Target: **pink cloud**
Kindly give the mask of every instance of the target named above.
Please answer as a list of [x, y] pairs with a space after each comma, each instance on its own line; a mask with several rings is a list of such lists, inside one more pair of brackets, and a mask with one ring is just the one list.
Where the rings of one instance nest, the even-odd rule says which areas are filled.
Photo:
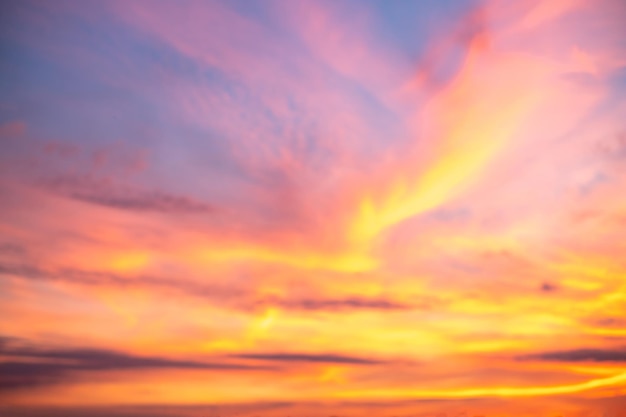
[[22, 121], [11, 121], [0, 124], [0, 139], [15, 139], [22, 136], [26, 133], [27, 125]]

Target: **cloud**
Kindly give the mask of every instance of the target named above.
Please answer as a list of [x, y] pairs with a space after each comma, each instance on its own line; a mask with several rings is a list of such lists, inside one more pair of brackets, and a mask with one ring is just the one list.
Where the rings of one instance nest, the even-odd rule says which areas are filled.
[[76, 176], [61, 176], [41, 183], [43, 187], [51, 191], [73, 199], [93, 204], [122, 210], [160, 212], [167, 213], [207, 213], [216, 211], [214, 207], [206, 203], [184, 196], [175, 195], [155, 190], [142, 190], [122, 185], [117, 185], [110, 181], [103, 179], [98, 179], [87, 176], [80, 177]]
[[0, 363], [0, 390], [6, 390], [37, 385], [55, 383], [67, 378], [70, 373], [81, 371], [160, 369], [232, 370], [239, 370], [260, 369], [260, 367], [236, 363], [222, 362], [218, 363], [187, 360], [181, 360], [150, 356], [139, 356], [111, 350], [86, 348], [51, 348], [33, 345], [19, 339], [4, 337], [0, 337], [0, 355], [10, 358]]
[[544, 282], [541, 286], [541, 291], [548, 293], [553, 292], [558, 289], [557, 288], [554, 284], [553, 284], [549, 282]]
[[58, 280], [81, 284], [94, 284], [117, 283], [122, 284], [126, 279], [117, 275], [104, 272], [94, 272], [82, 271], [71, 269], [63, 269], [56, 271], [48, 270], [35, 266], [22, 263], [0, 263], [0, 274], [13, 275], [22, 278], [37, 280], [41, 279]]
[[427, 308], [431, 300], [424, 300], [416, 305], [405, 303], [382, 297], [374, 297], [352, 296], [330, 298], [323, 295], [307, 298], [271, 297], [257, 298], [253, 290], [235, 287], [231, 284], [227, 286], [200, 283], [178, 277], [170, 277], [147, 275], [128, 276], [106, 271], [90, 271], [71, 268], [63, 268], [49, 269], [24, 262], [0, 262], [0, 274], [12, 275], [23, 279], [60, 281], [74, 284], [92, 286], [109, 286], [123, 288], [143, 288], [160, 289], [193, 297], [205, 299], [237, 309], [252, 310], [274, 306], [285, 310], [343, 312], [357, 310], [379, 310], [396, 311], [409, 310], [415, 308]]
[[574, 362], [585, 362], [589, 361], [596, 362], [626, 362], [626, 348], [617, 348], [615, 349], [580, 349], [546, 352], [522, 357], [522, 359], [540, 360], [547, 361]]
[[318, 298], [288, 299], [271, 300], [270, 304], [277, 304], [284, 308], [300, 310], [308, 310], [312, 311], [323, 310], [337, 311], [350, 310], [402, 310], [409, 309], [413, 306], [388, 299], [377, 297], [370, 297], [350, 296], [343, 298], [326, 298], [322, 297]]
[[147, 275], [128, 276], [105, 271], [89, 271], [72, 268], [66, 268], [48, 269], [34, 265], [29, 265], [25, 263], [0, 263], [0, 274], [6, 274], [26, 279], [60, 281], [78, 285], [109, 286], [123, 288], [143, 288], [162, 289], [170, 292], [175, 291], [197, 297], [210, 299], [215, 302], [232, 300], [237, 297], [243, 297], [245, 292], [231, 286], [225, 287], [195, 283], [191, 281], [177, 278], [162, 277]]
[[273, 362], [290, 362], [323, 363], [357, 365], [374, 365], [379, 364], [382, 362], [374, 360], [357, 357], [332, 354], [313, 354], [291, 353], [250, 353], [246, 354], [242, 354], [234, 355], [234, 357], [242, 359], [248, 359]]
[[601, 327], [614, 327], [618, 328], [622, 327], [626, 327], [626, 319], [619, 317], [613, 317], [609, 316], [607, 317], [593, 318], [588, 321], [592, 324]]
[[4, 123], [0, 124], [0, 139], [5, 139], [3, 138], [12, 139], [21, 136], [23, 136], [26, 131], [26, 124], [22, 121], [11, 121]]
[[0, 255], [6, 254], [9, 255], [23, 255], [26, 251], [23, 246], [10, 242], [0, 242]]
[[598, 151], [599, 155], [604, 158], [611, 160], [611, 161], [622, 160], [626, 157], [626, 131], [623, 131], [616, 134], [608, 137], [601, 140], [596, 144]]

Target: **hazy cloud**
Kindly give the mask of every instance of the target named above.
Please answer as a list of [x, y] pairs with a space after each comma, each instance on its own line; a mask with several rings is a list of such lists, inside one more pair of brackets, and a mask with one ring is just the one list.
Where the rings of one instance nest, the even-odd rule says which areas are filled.
[[283, 307], [287, 308], [303, 310], [331, 310], [335, 311], [360, 309], [383, 310], [403, 310], [412, 308], [412, 306], [384, 298], [377, 298], [359, 297], [355, 296], [344, 298], [315, 298], [297, 299], [291, 300], [287, 299], [276, 302]]
[[169, 213], [207, 213], [215, 211], [214, 207], [206, 203], [188, 197], [166, 193], [156, 190], [143, 190], [121, 185], [114, 184], [110, 181], [92, 178], [88, 176], [81, 177], [62, 176], [43, 182], [42, 186], [50, 191], [60, 194], [73, 199], [93, 204], [122, 210], [164, 212]]
[[254, 296], [254, 292], [232, 286], [224, 287], [217, 285], [203, 284], [177, 277], [163, 277], [147, 275], [141, 275], [129, 277], [106, 271], [88, 271], [70, 268], [48, 269], [24, 263], [0, 263], [0, 274], [11, 274], [25, 279], [62, 281], [82, 285], [110, 285], [122, 287], [148, 287], [161, 288], [195, 297], [210, 299], [215, 302], [224, 302], [232, 307], [244, 309], [255, 309], [260, 307], [277, 306], [283, 309], [292, 310], [320, 311], [381, 310], [406, 310], [414, 308], [424, 308], [424, 305], [411, 305], [380, 297], [370, 297], [352, 296], [341, 298], [326, 298], [322, 296], [315, 298], [268, 298], [256, 300]]
[[522, 359], [530, 359], [548, 361], [577, 362], [584, 362], [588, 361], [597, 362], [626, 362], [626, 348], [620, 348], [616, 349], [581, 349], [558, 351], [547, 352], [523, 357]]
[[549, 282], [544, 282], [541, 286], [541, 291], [548, 293], [553, 292], [557, 290], [557, 287], [553, 284]]
[[10, 358], [0, 364], [0, 390], [32, 386], [57, 382], [68, 377], [69, 373], [81, 371], [122, 370], [153, 369], [165, 369], [169, 368], [182, 369], [217, 370], [228, 370], [259, 369], [259, 367], [227, 362], [214, 363], [186, 360], [181, 360], [158, 357], [140, 356], [110, 350], [85, 348], [51, 348], [31, 345], [17, 339], [0, 337], [0, 355]]
[[379, 361], [358, 357], [330, 354], [313, 354], [291, 353], [252, 353], [248, 354], [243, 354], [235, 355], [235, 357], [243, 359], [249, 359], [273, 362], [298, 362], [321, 363], [348, 364], [357, 365], [373, 365], [381, 363]]
[[5, 139], [3, 138], [12, 139], [23, 135], [26, 131], [26, 124], [22, 121], [11, 121], [0, 124], [0, 139]]

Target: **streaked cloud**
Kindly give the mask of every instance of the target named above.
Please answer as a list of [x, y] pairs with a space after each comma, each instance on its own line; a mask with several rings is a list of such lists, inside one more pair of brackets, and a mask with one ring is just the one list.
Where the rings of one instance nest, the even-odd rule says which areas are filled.
[[133, 189], [126, 186], [116, 186], [110, 181], [82, 176], [80, 177], [57, 177], [40, 184], [43, 188], [55, 193], [84, 202], [123, 210], [172, 213], [208, 213], [213, 212], [215, 208], [206, 203], [182, 196], [166, 194], [160, 191], [146, 191]]
[[84, 348], [57, 348], [30, 346], [23, 341], [10, 338], [0, 338], [0, 353], [5, 359], [0, 365], [0, 369], [3, 375], [0, 379], [0, 390], [24, 389], [33, 386], [60, 383], [69, 378], [72, 373], [91, 371], [110, 371], [146, 369], [170, 369], [237, 370], [254, 369], [254, 366], [235, 363], [211, 363], [195, 361], [170, 359], [166, 358], [137, 356], [121, 352]]
[[237, 357], [243, 359], [249, 359], [270, 362], [281, 362], [285, 363], [296, 362], [341, 364], [360, 365], [372, 365], [380, 363], [375, 360], [367, 359], [356, 357], [328, 354], [305, 354], [283, 353], [245, 353], [243, 354], [238, 354]]
[[626, 362], [626, 349], [622, 348], [623, 349], [579, 349], [548, 352], [526, 356], [527, 359], [535, 359], [549, 361], [578, 362]]

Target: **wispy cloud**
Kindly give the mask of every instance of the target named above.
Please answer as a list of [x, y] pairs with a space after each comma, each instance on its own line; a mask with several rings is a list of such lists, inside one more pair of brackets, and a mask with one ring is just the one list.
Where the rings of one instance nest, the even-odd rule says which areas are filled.
[[110, 181], [82, 176], [65, 176], [48, 180], [40, 184], [46, 190], [84, 202], [122, 210], [170, 213], [210, 213], [215, 212], [215, 208], [209, 204], [188, 197], [169, 194], [156, 190], [146, 190], [136, 189], [123, 185], [116, 185]]
[[357, 365], [373, 365], [380, 364], [380, 361], [369, 359], [351, 356], [328, 354], [314, 354], [292, 353], [242, 353], [235, 356], [242, 359], [251, 359], [266, 362], [291, 363], [296, 363], [300, 362], [307, 363], [323, 363], [334, 364]]
[[110, 350], [81, 348], [57, 348], [33, 345], [14, 338], [0, 338], [0, 353], [5, 359], [0, 365], [0, 389], [8, 390], [62, 382], [78, 372], [93, 371], [129, 371], [141, 369], [186, 369], [209, 370], [245, 370], [256, 369], [252, 365], [224, 362], [219, 363], [140, 356]]
[[26, 124], [22, 121], [10, 121], [12, 122], [7, 122], [0, 124], [0, 139], [15, 139], [23, 135], [26, 131]]
[[572, 362], [626, 362], [626, 348], [610, 349], [596, 349], [590, 348], [588, 349], [578, 349], [558, 351], [554, 351], [536, 354], [526, 356], [524, 359], [531, 359], [547, 361]]

